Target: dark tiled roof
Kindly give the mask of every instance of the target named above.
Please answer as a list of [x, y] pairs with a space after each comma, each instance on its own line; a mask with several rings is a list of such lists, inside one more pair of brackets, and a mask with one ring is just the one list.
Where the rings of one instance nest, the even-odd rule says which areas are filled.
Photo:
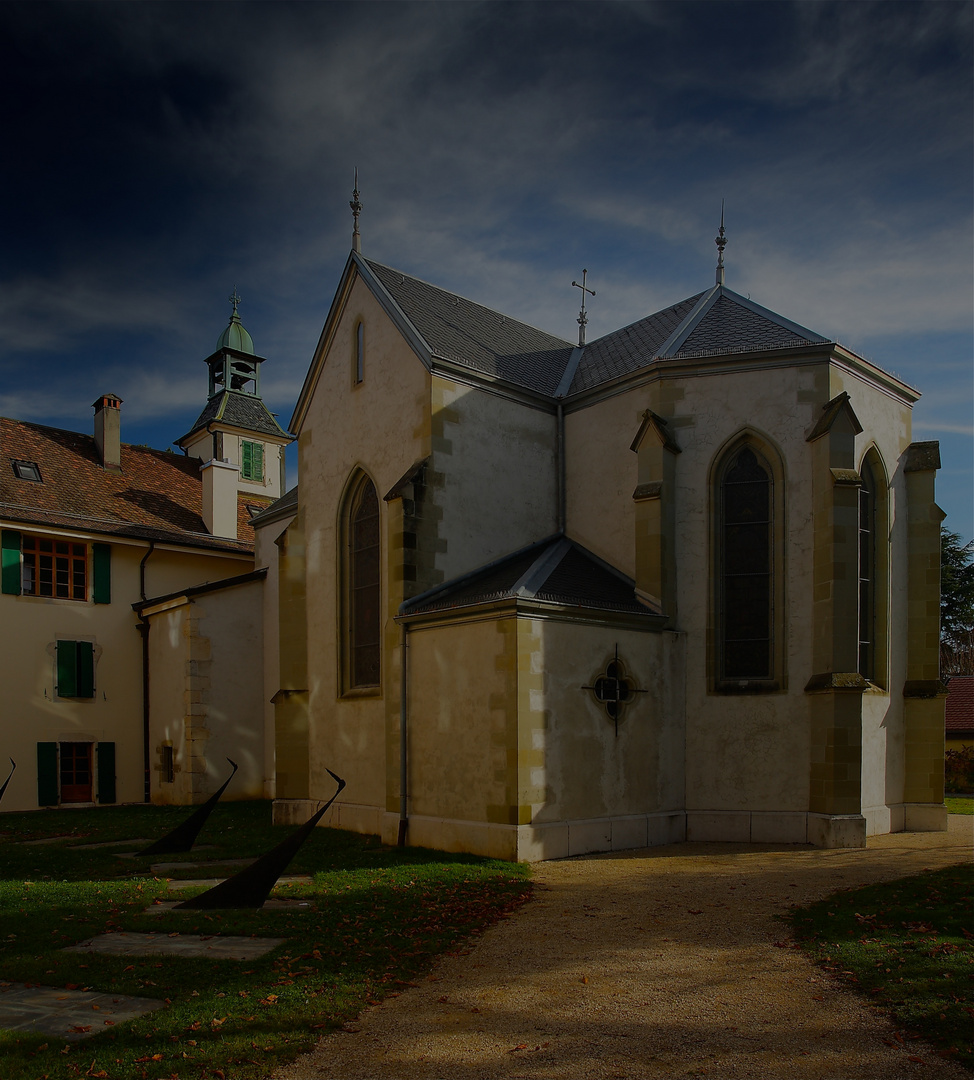
[[571, 343], [418, 279], [369, 260], [364, 260], [428, 345], [433, 355], [514, 384], [550, 395], [554, 394], [573, 350]]
[[523, 599], [566, 606], [649, 616], [654, 614], [636, 598], [633, 581], [572, 541], [559, 535], [537, 543], [416, 597], [402, 605], [400, 614], [409, 615], [463, 608], [504, 599]]
[[287, 435], [267, 409], [261, 398], [239, 392], [225, 390], [210, 398], [200, 415], [187, 433], [178, 442], [182, 442], [212, 421], [219, 421], [227, 425], [277, 437], [286, 437]]
[[299, 503], [299, 489], [297, 484], [276, 501], [271, 501], [265, 510], [251, 520], [251, 525], [257, 527], [265, 521], [272, 520], [280, 516], [297, 512]]
[[947, 685], [948, 691], [945, 708], [945, 725], [947, 734], [974, 734], [974, 676], [951, 676]]
[[[239, 542], [211, 536], [202, 520], [202, 483], [197, 460], [151, 448], [122, 444], [120, 473], [103, 469], [93, 437], [65, 430], [0, 418], [0, 515], [14, 521], [80, 529], [104, 534], [132, 536], [199, 547], [245, 552], [253, 547], [253, 533], [245, 505], [238, 506]], [[15, 459], [37, 462], [41, 472], [42, 483], [17, 478], [10, 463]], [[264, 497], [244, 497], [241, 502], [270, 502]]]
[[585, 347], [568, 394], [589, 389], [602, 383], [637, 370], [649, 364], [658, 354], [660, 348], [690, 313], [704, 293], [700, 293], [592, 342]]
[[741, 304], [725, 293], [718, 298], [675, 353], [676, 357], [693, 356], [727, 352], [745, 352], [805, 345], [826, 340], [819, 335], [803, 336], [764, 315]]

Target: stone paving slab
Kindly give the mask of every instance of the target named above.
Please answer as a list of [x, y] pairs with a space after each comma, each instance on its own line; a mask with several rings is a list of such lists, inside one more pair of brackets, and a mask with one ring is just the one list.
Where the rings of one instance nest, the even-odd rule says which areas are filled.
[[170, 871], [188, 869], [242, 868], [253, 864], [256, 860], [251, 858], [233, 859], [198, 862], [164, 862], [151, 864], [150, 870], [154, 875], [161, 876]]
[[0, 1028], [49, 1035], [70, 1041], [76, 1041], [103, 1031], [105, 1027], [124, 1022], [161, 1008], [165, 1003], [161, 1000], [131, 996], [0, 981]]
[[[167, 886], [170, 891], [179, 890], [195, 887], [211, 888], [222, 882], [225, 878], [211, 878], [207, 879], [171, 879], [167, 881]], [[285, 875], [277, 879], [276, 885], [284, 885], [301, 882], [305, 883], [311, 880], [311, 875], [307, 874]]]
[[[268, 899], [262, 906], [260, 910], [265, 911], [291, 911], [314, 910], [311, 902], [302, 900], [282, 899]], [[200, 909], [179, 909], [178, 905], [183, 901], [173, 900], [157, 902], [145, 910], [145, 914], [158, 915], [176, 910], [178, 914], [198, 914]]]
[[149, 839], [143, 838], [134, 838], [136, 839], [119, 840], [87, 844], [76, 845], [72, 845], [72, 850], [93, 850], [114, 847], [145, 845], [153, 842]]
[[250, 960], [261, 956], [286, 942], [286, 938], [207, 935], [158, 934], [152, 933], [114, 932], [98, 936], [62, 950], [66, 952], [93, 953], [133, 956], [175, 955], [216, 959]]

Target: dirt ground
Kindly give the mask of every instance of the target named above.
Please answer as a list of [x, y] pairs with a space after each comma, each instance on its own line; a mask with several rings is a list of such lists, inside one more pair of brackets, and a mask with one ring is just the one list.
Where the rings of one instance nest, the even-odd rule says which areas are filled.
[[832, 850], [764, 845], [686, 844], [545, 863], [535, 866], [536, 898], [485, 933], [465, 955], [445, 958], [420, 985], [363, 1013], [347, 1030], [325, 1036], [314, 1051], [275, 1075], [280, 1080], [488, 1080], [543, 1080], [701, 1077], [764, 1080], [971, 1080], [971, 1074], [915, 1041], [898, 1042], [886, 1016], [786, 946], [790, 932], [778, 916], [832, 892], [971, 860], [973, 818], [952, 816], [948, 833], [904, 833], [870, 838], [866, 850]]

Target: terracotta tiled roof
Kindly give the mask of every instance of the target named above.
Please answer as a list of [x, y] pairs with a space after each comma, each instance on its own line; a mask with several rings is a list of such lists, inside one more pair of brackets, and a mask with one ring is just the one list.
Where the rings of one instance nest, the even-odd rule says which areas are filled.
[[974, 676], [953, 676], [949, 679], [945, 711], [945, 725], [947, 734], [974, 734]]
[[[263, 497], [242, 496], [238, 503], [239, 541], [209, 536], [202, 518], [202, 483], [197, 460], [176, 454], [122, 443], [120, 472], [103, 469], [93, 436], [0, 417], [0, 516], [19, 522], [60, 526], [105, 534], [131, 536], [206, 548], [245, 552], [253, 548], [253, 532], [246, 503], [264, 507], [272, 501]], [[11, 462], [18, 460], [33, 462], [39, 466], [42, 482], [18, 478]]]

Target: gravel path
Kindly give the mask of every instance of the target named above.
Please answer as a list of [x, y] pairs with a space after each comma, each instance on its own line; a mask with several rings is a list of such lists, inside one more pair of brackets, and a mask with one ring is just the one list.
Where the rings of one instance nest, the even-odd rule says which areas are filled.
[[488, 1080], [542, 1080], [701, 1077], [764, 1080], [971, 1080], [971, 1074], [912, 1040], [901, 1046], [884, 1016], [810, 964], [797, 950], [776, 946], [789, 932], [775, 916], [844, 887], [855, 887], [971, 859], [972, 818], [952, 816], [948, 833], [898, 834], [871, 838], [865, 851], [722, 844], [687, 844], [537, 864], [535, 899], [485, 933], [465, 955], [444, 959], [421, 985], [364, 1012], [356, 1023], [323, 1038], [315, 1050], [275, 1075], [280, 1080]]

